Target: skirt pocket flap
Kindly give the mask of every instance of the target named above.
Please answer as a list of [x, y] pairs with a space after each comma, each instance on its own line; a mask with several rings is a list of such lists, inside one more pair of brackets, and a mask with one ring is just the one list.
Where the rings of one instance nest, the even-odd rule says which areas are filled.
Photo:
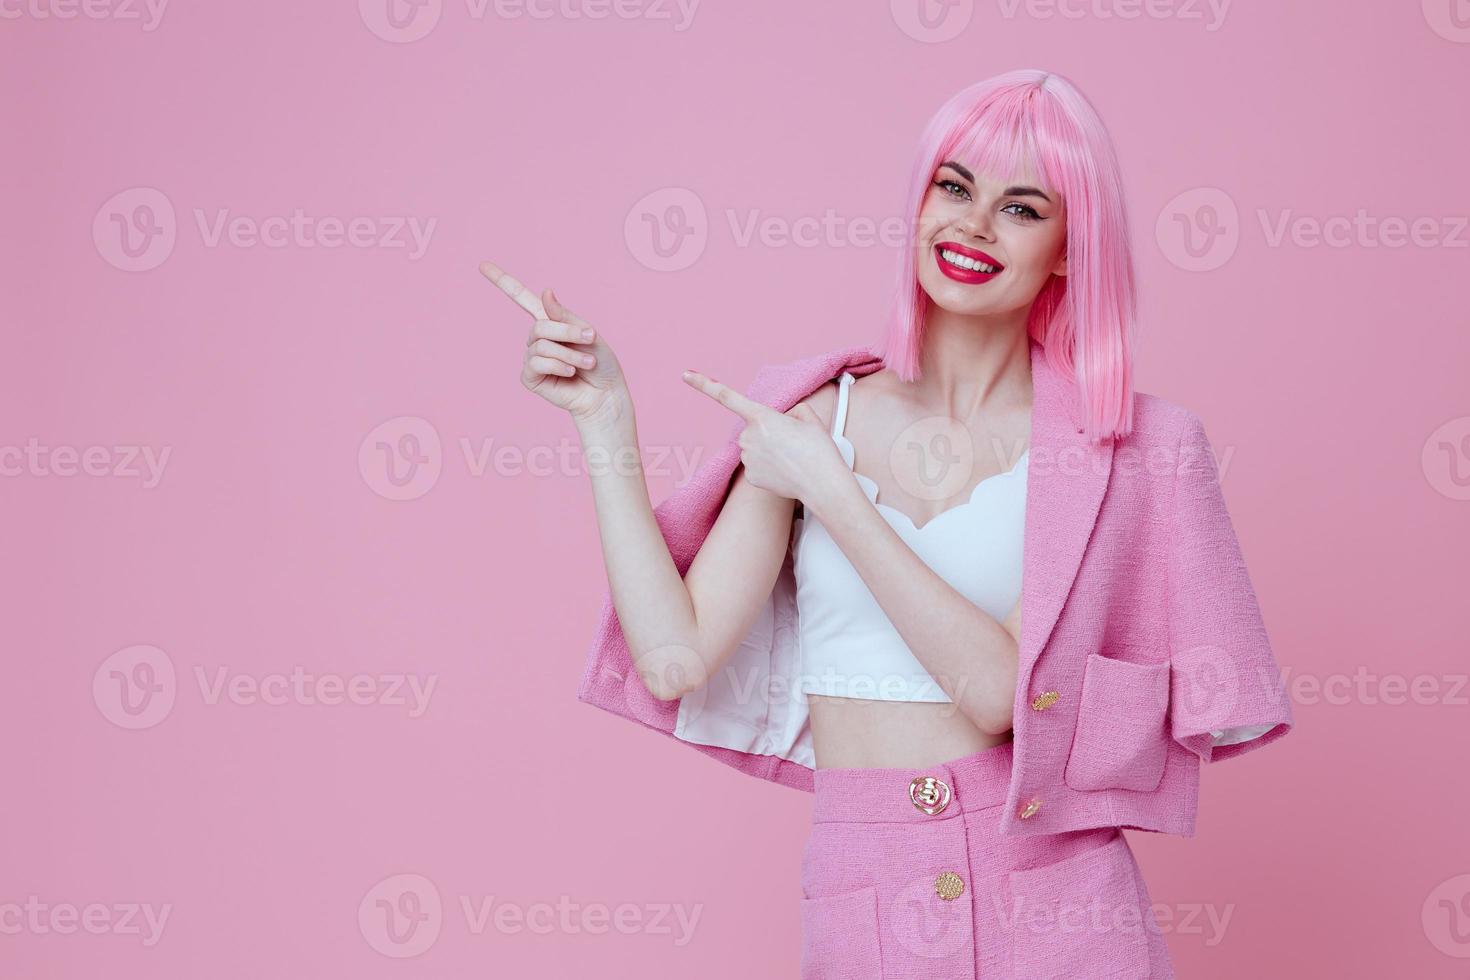
[[1013, 968], [1015, 977], [1147, 977], [1149, 968], [1148, 911], [1142, 905], [1136, 883], [1134, 856], [1121, 832], [1108, 842], [1048, 865], [1010, 872]]
[[803, 937], [800, 977], [804, 980], [845, 980], [849, 978], [876, 977], [882, 976], [876, 887], [871, 886], [834, 896], [801, 899], [801, 926]]

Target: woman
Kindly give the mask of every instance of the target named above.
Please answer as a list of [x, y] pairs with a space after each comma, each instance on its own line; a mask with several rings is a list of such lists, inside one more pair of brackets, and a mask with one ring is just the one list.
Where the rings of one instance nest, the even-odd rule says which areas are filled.
[[[694, 371], [684, 380], [738, 415], [730, 444], [654, 511], [637, 466], [594, 466], [594, 494], [610, 588], [578, 697], [671, 735], [742, 771], [816, 794], [802, 871], [803, 977], [1172, 977], [1168, 952], [1123, 828], [1193, 835], [1199, 763], [1233, 757], [1282, 737], [1293, 724], [1199, 420], [1185, 409], [1131, 389], [1134, 286], [1120, 174], [1102, 121], [1069, 81], [1026, 69], [960, 91], [931, 120], [920, 143], [907, 208], [916, 221], [882, 348], [849, 347], [763, 370], [745, 396]], [[484, 272], [537, 319], [528, 340], [522, 383], [574, 417], [590, 460], [637, 457], [632, 403], [609, 345], [548, 290], [540, 300], [488, 262]]]

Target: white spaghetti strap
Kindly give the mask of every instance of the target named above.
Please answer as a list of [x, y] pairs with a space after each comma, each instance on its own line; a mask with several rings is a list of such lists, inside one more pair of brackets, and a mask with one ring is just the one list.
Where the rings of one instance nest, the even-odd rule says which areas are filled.
[[840, 379], [838, 399], [836, 409], [832, 434], [834, 437], [841, 436], [844, 431], [849, 398], [849, 388], [854, 379], [850, 372], [844, 371]]

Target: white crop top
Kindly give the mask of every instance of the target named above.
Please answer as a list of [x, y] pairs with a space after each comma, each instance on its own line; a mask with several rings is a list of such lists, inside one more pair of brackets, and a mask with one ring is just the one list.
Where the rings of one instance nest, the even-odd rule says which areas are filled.
[[[796, 520], [793, 554], [801, 664], [797, 685], [800, 692], [875, 700], [945, 702], [952, 700], [916, 659], [850, 562], [814, 515], [804, 514]], [[878, 484], [854, 469], [854, 476], [879, 511], [914, 552], [947, 583], [997, 620], [1005, 619], [1021, 595], [1028, 448], [1011, 469], [979, 482], [966, 502], [947, 509], [918, 528], [899, 510], [877, 501]], [[849, 468], [854, 468], [854, 448], [843, 433], [853, 375], [842, 373], [832, 435]]]

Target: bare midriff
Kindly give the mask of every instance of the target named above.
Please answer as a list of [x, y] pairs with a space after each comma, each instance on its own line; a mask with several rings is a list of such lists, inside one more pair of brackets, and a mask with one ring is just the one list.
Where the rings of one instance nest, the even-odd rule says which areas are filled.
[[999, 735], [987, 734], [967, 718], [954, 703], [887, 701], [807, 694], [817, 768], [918, 768], [958, 759], [1012, 740], [1012, 730]]

